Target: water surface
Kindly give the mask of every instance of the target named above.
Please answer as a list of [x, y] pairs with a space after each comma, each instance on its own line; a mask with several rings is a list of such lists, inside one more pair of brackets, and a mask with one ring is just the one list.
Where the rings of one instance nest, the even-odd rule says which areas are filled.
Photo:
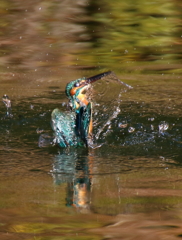
[[[176, 1], [166, 1], [158, 0], [154, 2], [138, 0], [134, 6], [132, 2], [118, 1], [117, 5], [105, 0], [102, 4], [95, 1], [85, 2], [75, 1], [74, 4], [68, 0], [63, 2], [53, 1], [36, 2], [2, 1], [0, 7], [2, 17], [0, 21], [1, 31], [1, 46], [0, 95], [8, 94], [12, 102], [12, 118], [6, 118], [6, 108], [2, 102], [0, 106], [0, 197], [0, 236], [1, 240], [12, 239], [35, 239], [39, 240], [76, 239], [160, 239], [166, 238], [179, 239], [182, 234], [181, 225], [182, 179], [181, 175], [182, 161], [182, 121], [181, 107], [182, 103], [181, 62], [181, 4]], [[60, 149], [50, 144], [53, 134], [50, 125], [51, 113], [53, 109], [58, 107], [65, 111], [67, 102], [64, 90], [67, 82], [77, 78], [88, 77], [112, 69], [118, 79], [134, 87], [130, 89], [109, 79], [94, 84], [93, 88], [95, 148]], [[40, 143], [40, 136], [43, 142], [43, 147]]]

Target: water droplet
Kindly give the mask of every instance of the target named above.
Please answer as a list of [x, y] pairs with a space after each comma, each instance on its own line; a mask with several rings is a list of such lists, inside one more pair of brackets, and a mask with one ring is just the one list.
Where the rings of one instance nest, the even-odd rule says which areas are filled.
[[118, 126], [120, 128], [125, 128], [129, 125], [126, 123], [119, 123]]
[[148, 121], [154, 121], [156, 119], [153, 117], [149, 118], [148, 117]]
[[117, 114], [118, 113], [121, 111], [119, 107], [117, 107], [116, 110]]
[[36, 131], [38, 134], [44, 132], [44, 130], [40, 128], [37, 128]]
[[46, 113], [45, 112], [39, 115], [40, 116], [42, 117], [46, 115]]
[[133, 127], [129, 127], [128, 130], [129, 133], [131, 133], [135, 131], [135, 128]]
[[30, 107], [30, 109], [33, 109], [34, 107], [35, 106], [31, 104]]
[[169, 128], [169, 124], [167, 122], [163, 121], [161, 121], [158, 127], [159, 128], [159, 132], [161, 132], [165, 131]]

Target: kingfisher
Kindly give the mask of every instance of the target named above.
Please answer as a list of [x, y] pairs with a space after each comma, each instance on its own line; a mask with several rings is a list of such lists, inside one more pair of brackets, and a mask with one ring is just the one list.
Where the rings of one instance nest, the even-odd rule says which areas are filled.
[[109, 71], [87, 78], [85, 77], [74, 80], [67, 84], [65, 91], [67, 98], [68, 96], [70, 109], [64, 112], [59, 110], [58, 108], [54, 109], [51, 115], [51, 122], [52, 128], [54, 132], [54, 143], [62, 148], [73, 146], [77, 147], [82, 146], [88, 147], [90, 142], [92, 142], [92, 127], [93, 129], [92, 122], [92, 103], [88, 96], [91, 88], [91, 84], [100, 79], [112, 73], [113, 72]]

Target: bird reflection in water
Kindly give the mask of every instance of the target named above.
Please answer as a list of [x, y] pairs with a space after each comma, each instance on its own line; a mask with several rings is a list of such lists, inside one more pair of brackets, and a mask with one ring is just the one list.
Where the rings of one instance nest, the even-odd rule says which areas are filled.
[[53, 167], [52, 174], [55, 184], [59, 185], [67, 182], [67, 187], [66, 206], [74, 206], [79, 212], [86, 213], [90, 212], [90, 206], [91, 198], [90, 193], [92, 181], [93, 158], [93, 156], [86, 150], [88, 149], [74, 149], [74, 151], [67, 150], [62, 152], [61, 154], [55, 156]]

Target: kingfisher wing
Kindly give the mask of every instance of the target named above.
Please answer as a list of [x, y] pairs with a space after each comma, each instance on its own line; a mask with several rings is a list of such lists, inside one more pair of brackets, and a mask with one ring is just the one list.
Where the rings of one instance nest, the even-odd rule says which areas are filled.
[[56, 142], [60, 147], [64, 147], [73, 146], [77, 145], [77, 137], [75, 133], [75, 114], [70, 112], [62, 112], [58, 109], [54, 109], [51, 115], [51, 122], [52, 128], [55, 134], [55, 138]]
[[76, 115], [76, 132], [77, 136], [81, 138], [81, 139], [86, 145], [87, 147], [88, 143], [88, 136], [89, 126], [91, 119], [91, 103], [90, 103], [86, 106], [84, 106], [80, 108]]

